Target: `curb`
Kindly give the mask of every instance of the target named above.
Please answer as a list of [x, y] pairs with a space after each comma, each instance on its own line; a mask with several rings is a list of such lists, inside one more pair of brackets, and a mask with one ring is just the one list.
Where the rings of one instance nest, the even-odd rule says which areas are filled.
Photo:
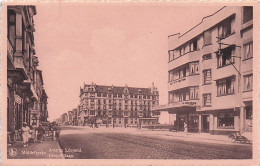
[[61, 156], [63, 157], [60, 159], [65, 159], [64, 154], [61, 152], [63, 151], [58, 140], [56, 140], [57, 142], [58, 148], [60, 153], [60, 157]]

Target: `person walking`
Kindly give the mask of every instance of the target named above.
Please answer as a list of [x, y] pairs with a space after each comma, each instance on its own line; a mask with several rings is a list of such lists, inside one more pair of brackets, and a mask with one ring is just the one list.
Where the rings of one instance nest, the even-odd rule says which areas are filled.
[[26, 122], [23, 122], [22, 132], [22, 136], [24, 147], [28, 146], [29, 144], [28, 143], [30, 136], [30, 132], [31, 132], [29, 127], [28, 126]]
[[40, 124], [38, 128], [37, 129], [38, 133], [37, 137], [39, 141], [40, 142], [44, 141], [44, 137], [45, 131], [41, 124]]
[[61, 129], [59, 126], [54, 126], [55, 133], [56, 141], [58, 139], [60, 135]]
[[187, 136], [188, 135], [188, 131], [186, 122], [184, 122], [184, 132]]

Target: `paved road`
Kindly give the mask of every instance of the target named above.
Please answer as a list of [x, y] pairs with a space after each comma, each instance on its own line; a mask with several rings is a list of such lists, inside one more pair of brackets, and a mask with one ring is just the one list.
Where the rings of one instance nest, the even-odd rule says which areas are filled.
[[60, 145], [64, 152], [65, 158], [90, 159], [252, 159], [252, 145], [227, 144], [194, 142], [171, 138], [165, 138], [154, 135], [139, 134], [123, 132], [118, 132], [115, 128], [115, 131], [112, 130], [106, 131], [106, 129], [98, 129], [67, 127], [63, 127], [59, 141]]

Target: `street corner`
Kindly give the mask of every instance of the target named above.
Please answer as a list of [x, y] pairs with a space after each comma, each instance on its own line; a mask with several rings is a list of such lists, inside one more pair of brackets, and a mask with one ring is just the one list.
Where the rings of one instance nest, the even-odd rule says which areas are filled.
[[63, 152], [62, 154], [62, 150], [59, 146], [58, 142], [56, 141], [44, 141], [40, 143], [39, 142], [35, 143], [32, 143], [25, 147], [23, 145], [21, 142], [17, 142], [7, 148], [7, 158], [10, 159], [64, 159]]

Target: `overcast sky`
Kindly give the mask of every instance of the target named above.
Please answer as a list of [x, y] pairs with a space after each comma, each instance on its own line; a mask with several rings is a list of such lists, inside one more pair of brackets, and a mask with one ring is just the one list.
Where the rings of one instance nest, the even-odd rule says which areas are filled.
[[36, 53], [39, 58], [40, 63], [39, 67], [43, 72], [44, 85], [49, 98], [48, 101], [49, 121], [57, 118], [63, 113], [76, 108], [79, 103], [79, 98], [80, 86], [82, 87], [84, 82], [89, 84], [92, 82], [103, 85], [125, 86], [125, 84], [132, 87], [150, 87], [153, 81], [159, 90], [160, 96], [160, 104], [166, 104], [168, 96], [167, 87], [168, 49], [168, 35], [185, 32], [200, 22], [203, 17], [213, 13], [223, 6], [200, 6], [194, 7], [166, 5], [121, 5], [87, 4], [75, 4], [53, 3], [52, 5], [44, 4], [36, 6], [37, 14], [34, 18], [36, 32], [34, 33], [35, 37]]

